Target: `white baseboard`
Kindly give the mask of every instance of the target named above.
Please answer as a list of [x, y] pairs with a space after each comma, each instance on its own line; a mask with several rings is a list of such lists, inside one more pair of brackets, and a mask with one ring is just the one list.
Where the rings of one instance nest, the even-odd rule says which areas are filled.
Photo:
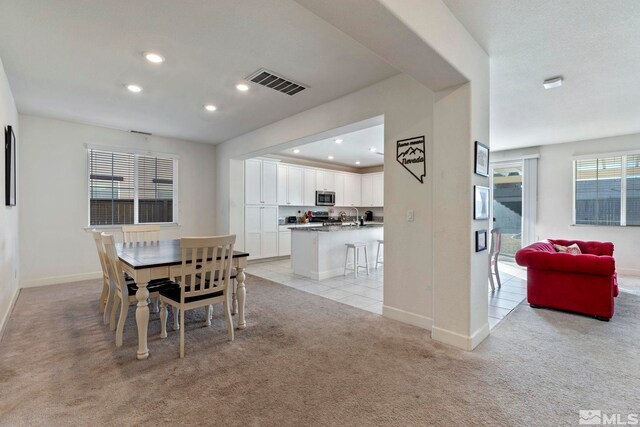
[[616, 267], [616, 272], [621, 275], [623, 275], [640, 276], [640, 269], [626, 268], [624, 268]]
[[20, 288], [17, 288], [14, 293], [12, 297], [6, 312], [2, 316], [0, 323], [0, 340], [1, 342], [6, 327], [9, 319], [14, 307], [17, 300], [20, 292]]
[[97, 272], [83, 273], [60, 276], [56, 276], [22, 281], [20, 283], [20, 288], [27, 288], [73, 282], [88, 280], [97, 279], [101, 278], [103, 274], [101, 270]]
[[470, 336], [463, 335], [455, 332], [433, 326], [431, 330], [432, 332], [432, 339], [442, 342], [467, 351], [471, 351], [489, 335], [490, 329], [488, 322]]
[[383, 304], [383, 316], [387, 317], [394, 320], [409, 324], [429, 330], [432, 328], [433, 319], [428, 317], [389, 306]]

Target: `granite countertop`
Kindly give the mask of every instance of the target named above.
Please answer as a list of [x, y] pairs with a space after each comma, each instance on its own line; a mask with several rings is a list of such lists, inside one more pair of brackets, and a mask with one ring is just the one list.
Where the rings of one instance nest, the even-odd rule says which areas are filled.
[[292, 231], [311, 232], [331, 232], [348, 231], [365, 230], [377, 228], [383, 228], [383, 223], [367, 223], [363, 226], [342, 226], [338, 225], [310, 227], [305, 227], [291, 228]]

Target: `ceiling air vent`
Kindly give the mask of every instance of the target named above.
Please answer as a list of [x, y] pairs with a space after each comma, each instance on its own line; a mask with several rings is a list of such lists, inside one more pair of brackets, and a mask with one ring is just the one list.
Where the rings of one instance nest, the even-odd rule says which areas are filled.
[[308, 87], [300, 83], [295, 82], [290, 79], [281, 76], [265, 69], [260, 69], [247, 77], [247, 80], [273, 89], [288, 95], [294, 95], [306, 89]]

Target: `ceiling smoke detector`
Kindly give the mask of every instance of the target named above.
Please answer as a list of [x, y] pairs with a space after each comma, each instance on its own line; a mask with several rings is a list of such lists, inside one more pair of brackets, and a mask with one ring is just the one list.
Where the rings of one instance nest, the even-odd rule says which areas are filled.
[[544, 81], [543, 85], [546, 90], [562, 86], [563, 82], [563, 77], [559, 76], [557, 77], [551, 78]]

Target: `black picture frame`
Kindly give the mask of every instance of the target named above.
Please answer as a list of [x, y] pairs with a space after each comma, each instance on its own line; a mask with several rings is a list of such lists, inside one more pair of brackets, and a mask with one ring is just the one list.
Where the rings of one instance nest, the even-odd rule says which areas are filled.
[[16, 191], [17, 187], [16, 162], [16, 141], [15, 134], [11, 125], [5, 127], [5, 206], [16, 206]]
[[489, 176], [489, 160], [490, 152], [489, 147], [483, 144], [478, 141], [475, 141], [474, 160], [474, 170], [475, 174], [487, 177]]
[[483, 230], [477, 230], [475, 233], [475, 252], [481, 252], [487, 250], [487, 230], [485, 229]]
[[490, 188], [482, 186], [474, 185], [473, 214], [473, 220], [485, 220], [489, 219], [490, 203]]

